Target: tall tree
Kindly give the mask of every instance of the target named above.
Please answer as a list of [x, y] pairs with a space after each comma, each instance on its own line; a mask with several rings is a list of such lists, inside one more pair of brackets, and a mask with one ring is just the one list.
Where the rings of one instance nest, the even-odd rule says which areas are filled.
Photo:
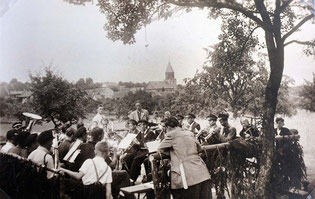
[[[264, 0], [248, 0], [242, 1], [230, 0], [226, 1], [222, 0], [159, 0], [155, 1], [147, 0], [130, 1], [120, 0], [113, 1], [105, 0], [99, 0], [100, 10], [106, 14], [108, 22], [105, 26], [109, 38], [113, 40], [121, 40], [125, 43], [135, 43], [135, 32], [150, 22], [152, 18], [157, 15], [167, 18], [172, 14], [169, 12], [174, 6], [181, 7], [189, 11], [193, 8], [206, 8], [210, 9], [210, 16], [215, 17], [226, 14], [226, 10], [232, 10], [240, 13], [247, 17], [264, 31], [265, 41], [268, 55], [270, 72], [265, 92], [263, 123], [263, 147], [262, 166], [257, 185], [257, 197], [264, 198], [274, 198], [270, 180], [273, 156], [274, 152], [273, 148], [274, 142], [274, 117], [277, 105], [277, 99], [284, 68], [284, 47], [292, 43], [313, 45], [315, 41], [287, 41], [289, 37], [314, 16], [311, 12], [315, 13], [312, 6], [301, 6], [300, 1], [288, 0], [262, 1]], [[294, 9], [303, 9], [307, 11], [298, 15]]]
[[70, 121], [70, 122], [74, 119], [84, 118], [85, 113], [85, 109], [82, 103], [83, 98], [84, 100], [85, 92], [79, 89], [75, 88], [75, 86], [62, 78], [60, 75], [56, 74], [53, 70], [49, 68], [45, 68], [45, 75], [36, 74], [38, 75], [30, 75], [31, 82], [32, 100], [32, 104], [36, 112], [44, 118], [52, 121], [55, 125], [60, 121], [64, 123]]

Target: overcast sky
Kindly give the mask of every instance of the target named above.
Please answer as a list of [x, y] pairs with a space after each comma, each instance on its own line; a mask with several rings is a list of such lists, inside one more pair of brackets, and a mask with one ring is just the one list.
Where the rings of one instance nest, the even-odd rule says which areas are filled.
[[[23, 82], [28, 81], [29, 72], [34, 73], [51, 64], [58, 71], [67, 79], [71, 81], [76, 81], [80, 78], [92, 77], [96, 82], [114, 81], [112, 82], [124, 81], [145, 82], [163, 80], [165, 70], [170, 60], [179, 84], [185, 77], [193, 77], [196, 71], [201, 69], [206, 56], [203, 49], [218, 42], [217, 37], [220, 32], [220, 26], [219, 21], [208, 20], [206, 11], [196, 10], [187, 14], [183, 12], [178, 13], [169, 20], [156, 21], [138, 32], [136, 36], [137, 43], [130, 45], [123, 45], [121, 41], [114, 42], [106, 38], [106, 33], [103, 27], [106, 22], [105, 15], [101, 14], [97, 6], [90, 4], [83, 6], [78, 6], [66, 3], [61, 0], [0, 0], [0, 82], [4, 81], [9, 82], [13, 77]], [[311, 80], [312, 74], [315, 70], [315, 57], [307, 57], [302, 54], [302, 46], [292, 45], [286, 48], [285, 55], [285, 69], [284, 73], [294, 78], [297, 85], [302, 84], [304, 79]], [[295, 34], [292, 38], [304, 40], [315, 38], [315, 25], [310, 22], [303, 27], [299, 33]], [[8, 9], [4, 9], [4, 5], [9, 5]]]

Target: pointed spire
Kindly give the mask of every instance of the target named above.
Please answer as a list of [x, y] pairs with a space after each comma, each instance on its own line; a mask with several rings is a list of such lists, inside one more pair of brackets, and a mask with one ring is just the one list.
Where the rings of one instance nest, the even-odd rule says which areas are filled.
[[166, 73], [174, 73], [172, 66], [169, 60], [166, 71]]

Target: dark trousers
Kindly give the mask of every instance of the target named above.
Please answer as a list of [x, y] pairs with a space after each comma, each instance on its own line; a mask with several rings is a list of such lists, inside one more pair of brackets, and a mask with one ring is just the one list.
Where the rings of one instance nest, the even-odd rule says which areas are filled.
[[188, 189], [182, 189], [184, 188], [178, 189], [172, 189], [171, 192], [173, 196], [173, 199], [212, 199], [211, 186], [210, 180], [207, 180], [205, 181], [195, 185], [189, 186]]
[[[127, 172], [127, 171], [122, 170], [116, 171], [112, 171], [112, 175], [113, 181], [111, 185], [112, 193], [114, 199], [117, 199], [119, 195], [120, 189], [121, 188], [130, 186], [130, 178], [128, 173]], [[130, 195], [125, 194], [125, 198], [128, 199], [133, 199], [135, 198], [133, 194], [128, 194]]]
[[146, 173], [147, 174], [148, 174], [149, 166], [149, 161], [145, 161], [147, 158], [147, 153], [146, 152], [139, 155], [134, 158], [132, 164], [131, 163], [130, 174], [130, 178], [135, 182], [140, 174], [141, 170], [141, 165], [143, 162], [145, 167]]
[[147, 152], [143, 150], [137, 150], [131, 153], [127, 153], [127, 154], [124, 159], [123, 163], [123, 167], [122, 168], [130, 173], [130, 171], [133, 161], [136, 157], [145, 153]]

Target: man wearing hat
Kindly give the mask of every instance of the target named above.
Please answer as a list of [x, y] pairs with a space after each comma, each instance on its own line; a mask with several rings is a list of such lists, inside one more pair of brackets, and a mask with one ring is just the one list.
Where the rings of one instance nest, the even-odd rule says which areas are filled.
[[7, 132], [6, 139], [7, 140], [5, 145], [1, 148], [1, 152], [5, 153], [9, 153], [8, 152], [11, 148], [15, 147], [16, 138], [18, 134], [18, 131], [14, 129], [13, 129], [11, 130], [10, 130]]
[[[54, 137], [53, 138], [52, 130], [48, 130], [39, 134], [37, 141], [39, 145], [37, 149], [32, 152], [28, 157], [28, 159], [35, 163], [44, 165], [48, 168], [54, 169], [54, 164], [52, 155], [50, 154], [50, 150], [52, 146]], [[47, 178], [51, 178], [53, 177], [53, 173], [51, 172], [47, 172]]]
[[216, 124], [217, 118], [217, 116], [213, 114], [210, 114], [207, 116], [208, 124], [206, 128], [202, 130], [203, 134], [202, 135], [203, 143], [212, 144], [220, 143], [219, 139], [220, 135], [220, 127]]
[[132, 119], [138, 122], [140, 120], [144, 120], [148, 121], [149, 119], [149, 114], [147, 110], [141, 108], [141, 105], [138, 101], [135, 105], [136, 109], [135, 111], [131, 112], [129, 116], [127, 117], [130, 119]]
[[196, 122], [195, 121], [196, 116], [194, 114], [190, 113], [186, 116], [187, 118], [188, 123], [189, 127], [188, 125], [188, 130], [192, 132], [196, 135], [201, 128], [199, 124]]
[[22, 127], [22, 122], [18, 121], [19, 122], [15, 122], [12, 124], [12, 128], [16, 130], [20, 130]]
[[218, 115], [218, 117], [219, 121], [222, 127], [220, 131], [220, 139], [222, 143], [230, 141], [236, 138], [236, 129], [233, 127], [228, 123], [228, 119], [229, 115], [226, 113], [222, 113]]

